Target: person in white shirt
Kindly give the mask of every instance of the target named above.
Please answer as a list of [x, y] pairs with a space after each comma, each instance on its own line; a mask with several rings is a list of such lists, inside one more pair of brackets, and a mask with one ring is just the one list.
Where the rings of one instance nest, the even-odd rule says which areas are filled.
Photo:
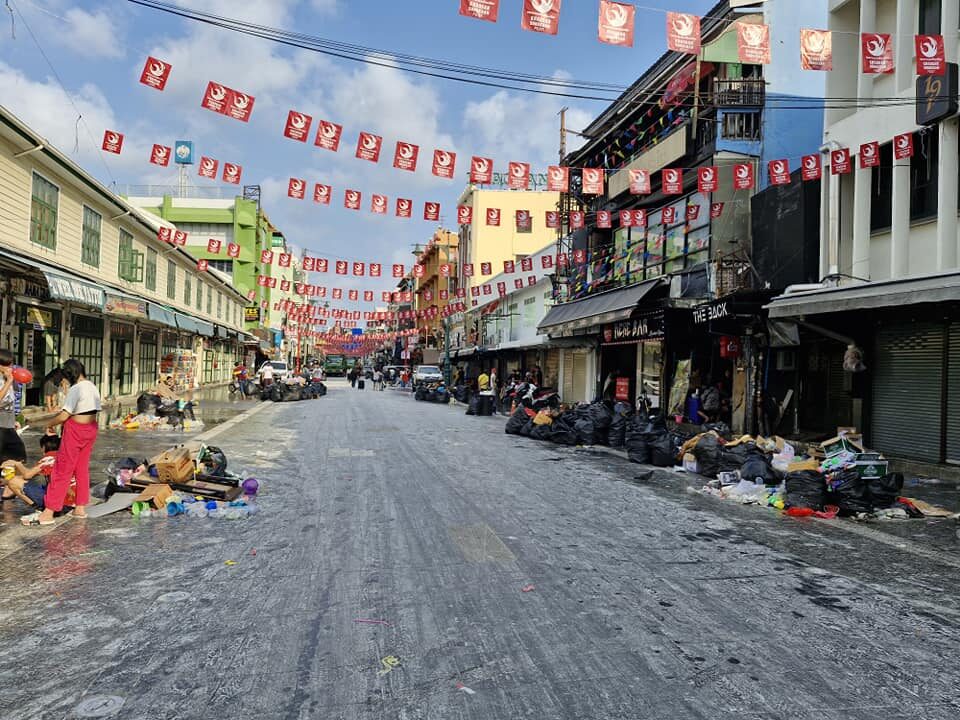
[[260, 371], [261, 385], [265, 387], [272, 385], [274, 376], [274, 368], [271, 363], [267, 362], [261, 367]]
[[72, 357], [63, 364], [62, 371], [70, 386], [61, 411], [47, 424], [46, 434], [55, 435], [57, 426], [63, 425], [60, 447], [44, 498], [44, 511], [23, 517], [20, 521], [25, 525], [49, 525], [54, 523], [55, 514], [63, 510], [65, 500], [72, 481], [76, 480], [75, 491], [76, 497], [74, 509], [69, 515], [80, 520], [86, 518], [86, 507], [90, 499], [90, 482], [89, 463], [98, 433], [98, 414], [101, 409], [101, 398], [96, 386], [86, 378], [83, 364]]

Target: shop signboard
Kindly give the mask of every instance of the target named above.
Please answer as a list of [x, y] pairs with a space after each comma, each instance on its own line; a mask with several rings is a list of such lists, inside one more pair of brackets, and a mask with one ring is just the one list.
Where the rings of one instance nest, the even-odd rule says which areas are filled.
[[260, 308], [256, 306], [248, 306], [244, 308], [244, 316], [245, 322], [260, 322]]
[[615, 394], [615, 399], [618, 401], [630, 401], [630, 379], [627, 377], [616, 377]]
[[147, 303], [136, 299], [123, 297], [107, 294], [104, 306], [105, 312], [111, 315], [117, 316], [137, 318], [147, 318]]
[[18, 295], [43, 300], [48, 298], [48, 292], [46, 287], [39, 283], [31, 281], [21, 277], [11, 278], [11, 289], [15, 295]]
[[102, 309], [104, 302], [104, 291], [97, 286], [51, 273], [45, 273], [50, 294], [52, 298], [76, 303]]
[[719, 300], [698, 306], [693, 309], [693, 322], [697, 325], [705, 324], [711, 321], [726, 318], [734, 315], [727, 300]]
[[619, 322], [605, 327], [603, 335], [603, 344], [621, 344], [634, 341], [638, 342], [645, 340], [662, 338], [664, 334], [663, 313], [655, 313], [649, 315]]
[[37, 330], [44, 330], [53, 326], [53, 316], [52, 312], [38, 308], [32, 307], [26, 308], [26, 321], [30, 324]]

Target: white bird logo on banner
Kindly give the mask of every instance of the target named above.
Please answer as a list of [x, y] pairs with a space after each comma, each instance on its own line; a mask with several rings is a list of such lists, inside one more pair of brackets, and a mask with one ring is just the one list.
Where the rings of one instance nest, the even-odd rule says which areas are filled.
[[874, 57], [882, 57], [886, 51], [886, 40], [878, 35], [873, 35], [871, 40], [866, 43], [866, 48], [869, 54]]
[[564, 173], [562, 169], [557, 168], [550, 170], [551, 179], [555, 182], [559, 183], [563, 181], [564, 177]]
[[812, 171], [817, 168], [817, 163], [815, 157], [811, 156], [805, 159], [804, 165], [807, 170]]
[[332, 139], [336, 137], [337, 132], [337, 128], [333, 124], [322, 122], [321, 125], [321, 131], [324, 137], [328, 139]]
[[909, 136], [904, 135], [897, 138], [897, 145], [898, 149], [905, 150], [910, 147], [910, 140]]
[[351, 204], [355, 204], [359, 201], [359, 197], [357, 193], [353, 191], [349, 191], [347, 194], [347, 201]]
[[236, 177], [239, 169], [237, 165], [230, 163], [225, 163], [224, 168], [224, 172], [225, 176], [230, 177]]
[[215, 100], [219, 101], [224, 99], [226, 95], [226, 91], [224, 87], [220, 85], [214, 84], [210, 91], [210, 97]]
[[328, 195], [329, 191], [328, 187], [324, 185], [318, 185], [316, 189], [316, 195], [319, 197], [324, 198]]
[[409, 201], [405, 200], [398, 201], [398, 206], [403, 213], [409, 211], [411, 206]]
[[584, 169], [583, 172], [584, 173], [583, 178], [585, 182], [590, 183], [598, 183], [600, 180], [600, 171], [596, 169]]
[[826, 47], [827, 42], [828, 32], [817, 30], [808, 30], [802, 34], [803, 47], [811, 54], [819, 54], [823, 52]]
[[168, 148], [161, 146], [157, 146], [154, 150], [154, 154], [157, 159], [161, 160], [166, 158], [168, 154]]
[[737, 168], [737, 177], [741, 180], [745, 180], [749, 179], [750, 173], [749, 166], [744, 165]]
[[434, 203], [427, 203], [426, 208], [427, 212], [432, 215], [438, 213], [438, 206]]
[[488, 218], [491, 222], [495, 222], [499, 221], [500, 213], [499, 209], [488, 209]]
[[290, 180], [290, 188], [296, 193], [300, 193], [303, 189], [303, 183], [299, 180]]
[[702, 178], [704, 182], [711, 183], [715, 180], [715, 171], [711, 168], [705, 168], [702, 173]]
[[767, 29], [762, 25], [752, 24], [748, 23], [743, 25], [743, 36], [747, 44], [753, 47], [758, 47], [763, 43]]
[[535, 12], [541, 15], [548, 15], [553, 9], [553, 0], [531, 0], [531, 6]]
[[414, 154], [413, 149], [411, 145], [407, 143], [400, 143], [399, 154], [401, 158], [408, 160], [412, 159]]
[[678, 35], [686, 37], [692, 35], [694, 30], [695, 25], [694, 16], [687, 14], [676, 14], [672, 24], [674, 32]]
[[486, 159], [480, 158], [474, 158], [473, 165], [475, 172], [482, 174], [488, 173], [489, 168], [489, 164]]
[[465, 208], [460, 208], [459, 213], [459, 219], [461, 224], [464, 224], [468, 222], [468, 218], [470, 213], [468, 208], [464, 207]]
[[864, 145], [861, 151], [863, 155], [867, 158], [871, 159], [875, 157], [876, 151], [874, 145], [868, 144]]
[[302, 114], [298, 113], [294, 113], [291, 117], [291, 121], [290, 122], [291, 126], [299, 130], [305, 129], [306, 125], [306, 119]]
[[678, 171], [672, 169], [664, 170], [664, 177], [666, 181], [670, 183], [674, 183], [678, 181], [679, 177]]
[[522, 178], [525, 174], [525, 169], [522, 165], [516, 164], [511, 168], [511, 172], [514, 177], [518, 178]]
[[776, 161], [773, 165], [774, 174], [780, 175], [784, 174], [786, 169], [782, 161]]
[[148, 70], [151, 75], [158, 77], [162, 77], [162, 76], [166, 70], [166, 64], [157, 60], [156, 62], [151, 63]]
[[212, 172], [215, 166], [215, 162], [210, 159], [204, 159], [201, 163], [202, 168], [206, 172]]
[[628, 20], [628, 15], [626, 10], [621, 4], [611, 4], [607, 6], [606, 13], [606, 21], [610, 26], [618, 28], [625, 26]]
[[375, 149], [377, 145], [377, 141], [375, 137], [371, 135], [364, 133], [362, 136], [362, 144], [364, 148], [371, 151]]
[[234, 106], [242, 110], [246, 109], [249, 105], [249, 97], [241, 93], [237, 93], [234, 98]]
[[436, 159], [437, 164], [442, 167], [449, 167], [451, 160], [451, 156], [447, 152], [443, 151], [438, 151]]
[[384, 208], [385, 204], [385, 199], [381, 196], [375, 196], [374, 199], [374, 206], [378, 209]]
[[928, 37], [921, 42], [920, 47], [921, 53], [924, 58], [931, 59], [936, 57], [939, 51], [939, 44], [936, 38]]

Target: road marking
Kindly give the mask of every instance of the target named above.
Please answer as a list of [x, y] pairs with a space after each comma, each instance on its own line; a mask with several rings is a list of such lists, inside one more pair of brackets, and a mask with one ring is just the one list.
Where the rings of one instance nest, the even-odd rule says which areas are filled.
[[378, 673], [378, 675], [382, 676], [392, 672], [395, 668], [400, 666], [400, 659], [394, 656], [386, 656], [379, 661], [383, 668]]

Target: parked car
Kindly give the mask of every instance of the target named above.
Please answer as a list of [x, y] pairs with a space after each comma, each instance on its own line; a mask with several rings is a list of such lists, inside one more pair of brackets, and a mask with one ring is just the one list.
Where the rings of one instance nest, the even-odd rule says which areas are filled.
[[414, 386], [423, 383], [439, 382], [443, 380], [443, 375], [439, 367], [434, 365], [419, 365], [414, 368], [413, 377]]
[[281, 382], [287, 379], [291, 373], [288, 364], [284, 361], [267, 361], [262, 364], [258, 370], [257, 376], [259, 379], [263, 367], [268, 364], [272, 366], [274, 370], [274, 378], [275, 382]]

